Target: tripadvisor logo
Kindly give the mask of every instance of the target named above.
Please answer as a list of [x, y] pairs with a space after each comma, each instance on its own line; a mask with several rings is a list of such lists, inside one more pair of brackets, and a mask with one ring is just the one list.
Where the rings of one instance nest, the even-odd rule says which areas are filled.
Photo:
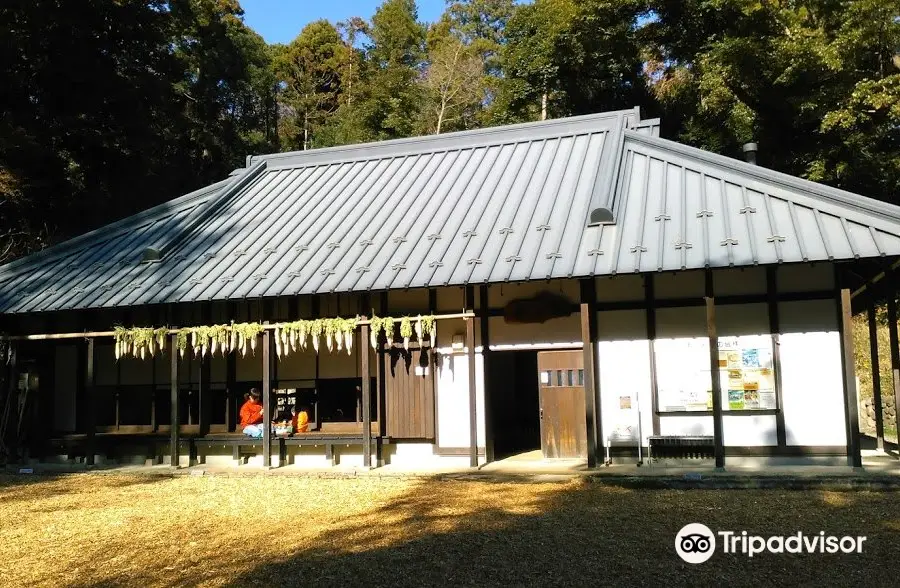
[[746, 532], [721, 531], [714, 533], [705, 525], [698, 523], [692, 523], [683, 527], [676, 536], [675, 543], [676, 552], [684, 561], [694, 564], [702, 563], [710, 559], [716, 550], [717, 534], [721, 543], [721, 551], [726, 554], [741, 554], [751, 558], [762, 553], [804, 553], [837, 554], [861, 553], [867, 536], [826, 536], [824, 530], [810, 536], [801, 532], [786, 536], [774, 536], [766, 537], [750, 535]]

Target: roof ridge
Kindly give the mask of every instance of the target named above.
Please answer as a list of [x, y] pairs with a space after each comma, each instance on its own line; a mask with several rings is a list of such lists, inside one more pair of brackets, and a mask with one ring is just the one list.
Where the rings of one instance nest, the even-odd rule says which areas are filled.
[[414, 152], [419, 153], [445, 151], [463, 148], [517, 142], [523, 133], [530, 141], [545, 135], [550, 136], [561, 134], [584, 134], [600, 131], [610, 131], [621, 119], [626, 127], [640, 122], [639, 108], [630, 109], [555, 119], [489, 127], [436, 135], [428, 135], [307, 150], [252, 156], [248, 156], [248, 166], [260, 161], [267, 161], [273, 166], [291, 166], [318, 165], [331, 161], [351, 160], [349, 155], [358, 152], [366, 153], [366, 157], [357, 157], [352, 160], [392, 157]]

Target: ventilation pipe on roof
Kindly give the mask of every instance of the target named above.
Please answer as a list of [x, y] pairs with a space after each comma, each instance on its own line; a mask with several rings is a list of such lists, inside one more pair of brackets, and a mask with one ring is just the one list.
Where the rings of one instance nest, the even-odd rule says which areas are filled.
[[744, 154], [745, 160], [752, 165], [757, 165], [757, 158], [758, 146], [756, 142], [751, 142], [743, 145], [742, 150]]

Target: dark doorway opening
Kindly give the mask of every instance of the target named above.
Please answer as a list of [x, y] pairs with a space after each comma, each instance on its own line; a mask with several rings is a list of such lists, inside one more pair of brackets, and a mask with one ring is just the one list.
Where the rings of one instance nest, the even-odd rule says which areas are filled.
[[492, 430], [493, 428], [495, 460], [512, 455], [541, 448], [537, 351], [496, 351], [491, 353], [488, 385], [490, 389]]

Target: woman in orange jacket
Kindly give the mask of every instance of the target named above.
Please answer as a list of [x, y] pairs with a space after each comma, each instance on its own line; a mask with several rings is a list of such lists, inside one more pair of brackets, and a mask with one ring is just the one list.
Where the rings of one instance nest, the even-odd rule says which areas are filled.
[[255, 388], [252, 388], [249, 393], [244, 395], [246, 400], [239, 411], [240, 421], [240, 430], [245, 434], [251, 437], [258, 438], [262, 437], [263, 431], [262, 423], [264, 410], [259, 391]]

